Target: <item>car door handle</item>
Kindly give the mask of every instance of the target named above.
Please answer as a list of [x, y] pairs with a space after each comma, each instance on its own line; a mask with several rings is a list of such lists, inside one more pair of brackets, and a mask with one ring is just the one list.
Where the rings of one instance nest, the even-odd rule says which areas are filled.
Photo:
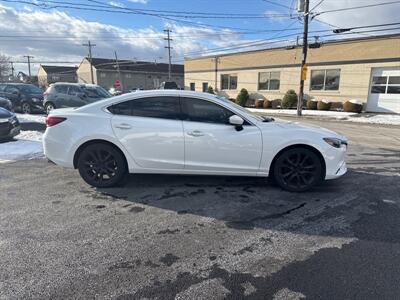
[[133, 128], [132, 127], [132, 126], [128, 124], [124, 123], [120, 123], [122, 124], [115, 125], [116, 128], [125, 130]]
[[205, 134], [200, 131], [196, 130], [194, 131], [186, 133], [191, 136], [196, 137], [205, 136], [203, 135]]

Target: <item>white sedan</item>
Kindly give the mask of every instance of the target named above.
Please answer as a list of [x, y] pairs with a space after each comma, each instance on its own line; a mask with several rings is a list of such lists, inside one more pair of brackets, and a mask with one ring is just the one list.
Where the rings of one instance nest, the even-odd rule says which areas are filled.
[[280, 122], [258, 116], [228, 100], [210, 94], [176, 90], [154, 90], [137, 92], [110, 98], [78, 108], [59, 109], [51, 112], [47, 119], [47, 128], [43, 138], [44, 152], [48, 159], [59, 165], [70, 168], [77, 168], [82, 178], [89, 184], [96, 187], [109, 187], [118, 185], [128, 173], [224, 175], [273, 177], [277, 184], [284, 189], [296, 192], [308, 190], [323, 180], [338, 178], [347, 172], [345, 160], [347, 145], [346, 138], [326, 129], [311, 127], [289, 122]]

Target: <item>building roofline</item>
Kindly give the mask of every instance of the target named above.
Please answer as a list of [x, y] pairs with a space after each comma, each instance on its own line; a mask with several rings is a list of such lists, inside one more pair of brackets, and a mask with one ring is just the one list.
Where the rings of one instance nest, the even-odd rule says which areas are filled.
[[[253, 53], [269, 51], [289, 49], [287, 48], [290, 47], [289, 50], [302, 48], [302, 45], [297, 46], [293, 45], [288, 45], [290, 46], [285, 46], [259, 49], [243, 51], [226, 53], [210, 55], [203, 56], [189, 57], [184, 57], [184, 61], [190, 61], [210, 58], [221, 57]], [[321, 41], [320, 43], [323, 45], [339, 44], [343, 44], [355, 42], [360, 42], [374, 40], [387, 39], [395, 37], [396, 38], [400, 38], [400, 32], [395, 34], [391, 34], [375, 36], [362, 37], [334, 40]]]

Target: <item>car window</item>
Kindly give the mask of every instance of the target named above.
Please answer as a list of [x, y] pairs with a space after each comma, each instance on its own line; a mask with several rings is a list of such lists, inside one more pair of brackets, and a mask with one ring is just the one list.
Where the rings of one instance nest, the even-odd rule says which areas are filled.
[[5, 91], [8, 93], [12, 93], [16, 91], [19, 92], [18, 88], [17, 88], [13, 86], [6, 86]]
[[234, 113], [227, 109], [221, 106], [206, 100], [199, 99], [193, 98], [184, 98], [183, 96], [182, 101], [183, 114], [184, 120], [189, 121], [210, 123], [225, 124], [229, 124], [229, 119]]
[[178, 97], [164, 96], [154, 97], [141, 98], [123, 102], [113, 105], [109, 107], [109, 111], [114, 114], [135, 116], [140, 117], [160, 118], [167, 119], [173, 119], [175, 120], [180, 119], [180, 112], [179, 99]]
[[70, 85], [72, 86], [69, 86], [68, 93], [69, 95], [73, 95], [74, 96], [78, 95], [82, 93], [82, 91], [80, 87], [74, 86]]
[[102, 99], [104, 98], [108, 98], [111, 96], [106, 90], [101, 87], [85, 87], [85, 94], [89, 97], [94, 98], [98, 98]]
[[0, 91], [4, 91], [6, 86], [4, 85], [0, 85]]
[[21, 85], [21, 89], [24, 93], [33, 94], [40, 94], [44, 92], [39, 88], [33, 85], [23, 85], [22, 87]]
[[68, 92], [68, 86], [66, 85], [55, 85], [54, 88], [56, 92], [56, 93], [67, 94]]

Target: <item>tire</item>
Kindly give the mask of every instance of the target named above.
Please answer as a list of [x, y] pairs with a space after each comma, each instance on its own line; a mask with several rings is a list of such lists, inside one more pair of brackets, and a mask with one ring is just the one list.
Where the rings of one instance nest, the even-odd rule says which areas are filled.
[[26, 102], [23, 102], [21, 106], [21, 109], [22, 113], [27, 114], [31, 114], [32, 110], [30, 104]]
[[309, 190], [322, 181], [323, 177], [323, 168], [322, 163], [318, 155], [311, 150], [299, 147], [290, 149], [280, 154], [275, 163], [273, 169], [273, 174], [275, 182], [283, 189], [292, 192], [303, 192]]
[[47, 116], [50, 112], [52, 110], [56, 108], [54, 104], [50, 102], [48, 103], [46, 103], [45, 108], [45, 109]]
[[90, 185], [99, 188], [106, 188], [115, 186], [122, 182], [127, 172], [127, 165], [123, 154], [113, 146], [105, 143], [95, 143], [87, 146], [82, 150], [78, 158], [77, 166], [80, 174], [83, 180]]

